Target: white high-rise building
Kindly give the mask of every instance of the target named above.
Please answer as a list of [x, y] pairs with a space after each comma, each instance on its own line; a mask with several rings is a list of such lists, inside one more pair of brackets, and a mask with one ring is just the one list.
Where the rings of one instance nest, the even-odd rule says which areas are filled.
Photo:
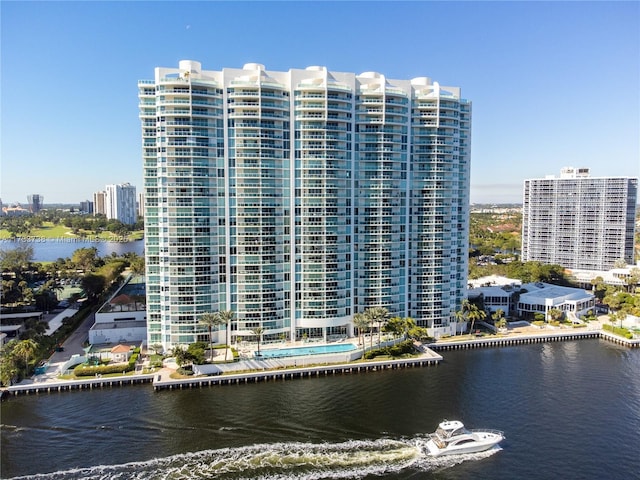
[[566, 268], [592, 270], [609, 270], [618, 259], [630, 264], [634, 261], [634, 227], [638, 179], [626, 177], [591, 177], [587, 168], [564, 167], [559, 177], [549, 176], [545, 178], [524, 180], [523, 212], [522, 261], [539, 261], [546, 264], [558, 264]]
[[125, 224], [134, 224], [137, 219], [136, 188], [128, 183], [120, 184], [106, 185], [104, 195], [104, 203], [105, 213], [108, 219], [115, 219]]
[[455, 313], [465, 296], [468, 266], [469, 174], [471, 106], [456, 87], [443, 87], [430, 79], [394, 80], [373, 72], [359, 74], [328, 71], [324, 66], [268, 72], [261, 64], [246, 64], [242, 69], [203, 70], [199, 62], [181, 61], [178, 68], [155, 68], [155, 80], [138, 82], [143, 142], [148, 342], [169, 348], [207, 338], [207, 328], [198, 322], [204, 312], [231, 310], [235, 313], [230, 339], [253, 336], [253, 330], [262, 326], [264, 340], [353, 334], [353, 315], [373, 306], [384, 306], [393, 316], [412, 317], [434, 335], [455, 332]]

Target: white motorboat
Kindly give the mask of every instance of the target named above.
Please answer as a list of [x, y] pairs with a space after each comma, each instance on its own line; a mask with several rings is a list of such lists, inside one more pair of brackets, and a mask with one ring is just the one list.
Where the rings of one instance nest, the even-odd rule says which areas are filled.
[[473, 453], [487, 450], [496, 445], [505, 438], [503, 432], [495, 430], [467, 430], [461, 421], [445, 421], [439, 424], [438, 428], [434, 433], [430, 434], [430, 438], [426, 444], [429, 455], [436, 456], [456, 454]]

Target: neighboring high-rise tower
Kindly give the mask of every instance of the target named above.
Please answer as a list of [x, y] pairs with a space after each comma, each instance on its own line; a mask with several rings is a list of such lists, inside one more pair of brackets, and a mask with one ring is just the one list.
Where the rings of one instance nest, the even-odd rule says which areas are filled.
[[567, 268], [594, 270], [612, 269], [616, 260], [624, 259], [629, 264], [633, 263], [634, 227], [638, 179], [625, 177], [591, 177], [587, 168], [566, 167], [562, 169], [560, 176], [525, 180], [524, 185], [523, 212], [522, 261], [539, 261], [546, 264], [558, 264]]
[[42, 195], [38, 194], [33, 194], [28, 196], [29, 210], [30, 208], [31, 213], [36, 213], [40, 212], [43, 206], [44, 201], [44, 197]]
[[123, 184], [106, 185], [104, 195], [104, 203], [105, 213], [108, 219], [115, 219], [125, 224], [135, 224], [137, 217], [136, 188], [128, 183]]
[[145, 242], [149, 344], [161, 344], [166, 348], [208, 338], [206, 327], [198, 323], [202, 313], [230, 309], [235, 313], [230, 338], [253, 336], [254, 329], [262, 326], [264, 340], [353, 334], [353, 315], [375, 305], [386, 307], [393, 316], [412, 317], [434, 335], [455, 332], [455, 313], [465, 296], [468, 264], [469, 176], [471, 106], [456, 87], [443, 87], [427, 78], [395, 81], [373, 71], [362, 74], [331, 72], [324, 67], [269, 72], [261, 64], [247, 64], [241, 69], [203, 70], [197, 61], [181, 61], [178, 68], [155, 68], [155, 80], [139, 82], [140, 114], [143, 138]]
[[105, 200], [105, 195], [106, 195], [104, 191], [100, 191], [93, 194], [93, 211], [94, 215], [100, 215], [98, 214], [106, 215]]

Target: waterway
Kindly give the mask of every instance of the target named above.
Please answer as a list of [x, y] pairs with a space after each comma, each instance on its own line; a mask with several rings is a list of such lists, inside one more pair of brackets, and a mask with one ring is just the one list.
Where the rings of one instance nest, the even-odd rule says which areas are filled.
[[134, 252], [139, 255], [143, 255], [144, 249], [144, 240], [126, 242], [102, 241], [92, 241], [75, 238], [45, 239], [38, 237], [27, 237], [23, 239], [13, 240], [0, 240], [0, 250], [10, 250], [14, 249], [18, 246], [27, 245], [33, 248], [34, 252], [34, 261], [55, 261], [59, 258], [70, 258], [75, 250], [82, 248], [88, 248], [95, 247], [98, 251], [98, 255], [102, 257], [110, 255], [114, 253], [121, 255], [128, 252]]
[[[38, 479], [327, 479], [332, 478], [404, 480], [495, 479], [551, 479], [612, 480], [638, 478], [640, 463], [640, 349], [630, 349], [600, 340], [582, 340], [509, 347], [443, 352], [444, 360], [439, 366], [265, 383], [155, 392], [149, 385], [15, 397], [1, 403], [1, 478], [39, 474]], [[427, 435], [443, 419], [461, 419], [471, 428], [502, 429], [507, 436], [501, 447], [484, 453], [437, 459], [426, 457], [422, 450]]]

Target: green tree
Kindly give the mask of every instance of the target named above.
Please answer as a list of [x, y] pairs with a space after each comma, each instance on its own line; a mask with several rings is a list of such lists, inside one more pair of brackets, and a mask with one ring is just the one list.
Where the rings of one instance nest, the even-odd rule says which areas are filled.
[[18, 376], [19, 372], [18, 363], [18, 359], [14, 351], [14, 349], [17, 344], [17, 340], [11, 340], [0, 349], [0, 381], [2, 385], [7, 386], [11, 385]]
[[394, 338], [398, 337], [402, 338], [406, 336], [410, 330], [416, 326], [415, 320], [409, 317], [405, 318], [398, 317], [394, 317], [389, 319], [384, 327], [384, 331], [391, 332]]
[[18, 342], [14, 348], [13, 351], [14, 354], [19, 357], [23, 357], [24, 361], [25, 369], [25, 377], [29, 375], [29, 361], [38, 348], [38, 344], [34, 340], [30, 339], [26, 339]]
[[225, 362], [228, 358], [228, 353], [230, 345], [230, 339], [231, 323], [234, 318], [235, 313], [231, 310], [224, 310], [219, 312], [219, 315], [225, 326], [226, 332], [226, 344], [227, 348], [225, 348]]
[[600, 275], [591, 280], [592, 290], [593, 293], [601, 302], [606, 294], [606, 285], [603, 278]]
[[547, 315], [552, 321], [556, 322], [561, 320], [564, 316], [564, 312], [562, 310], [555, 308], [553, 308], [547, 311]]
[[219, 312], [211, 312], [202, 314], [199, 318], [199, 323], [206, 326], [208, 329], [209, 339], [210, 361], [213, 361], [213, 341], [212, 334], [214, 327], [218, 329], [221, 325], [225, 324], [225, 320], [221, 317]]
[[408, 337], [414, 340], [421, 341], [427, 341], [431, 340], [427, 328], [414, 325], [407, 333]]
[[252, 333], [257, 336], [257, 355], [260, 356], [260, 345], [264, 331], [264, 328], [260, 326], [257, 327], [251, 330]]
[[625, 259], [621, 258], [620, 258], [614, 261], [614, 268], [619, 269], [626, 268], [627, 264]]
[[364, 333], [369, 330], [370, 326], [370, 321], [368, 317], [362, 313], [356, 313], [353, 317], [354, 326], [358, 329], [359, 343], [362, 342], [363, 348], [363, 352], [365, 348]]
[[90, 300], [96, 300], [99, 296], [105, 289], [108, 285], [104, 276], [91, 273], [86, 273], [82, 278], [81, 285]]
[[[468, 307], [470, 304], [469, 300], [465, 298], [465, 299], [462, 300], [460, 308], [456, 311], [455, 311], [454, 315], [456, 319], [456, 322], [466, 322], [467, 320], [467, 315]], [[458, 329], [456, 324], [456, 335]]]
[[101, 261], [96, 247], [91, 247], [87, 248], [81, 248], [74, 251], [71, 258], [72, 261], [78, 269], [80, 269], [86, 272], [92, 270], [100, 265]]
[[506, 321], [504, 318], [504, 310], [500, 309], [498, 309], [490, 315], [494, 323], [494, 326], [498, 329], [502, 328], [506, 325]]
[[389, 319], [386, 323], [384, 327], [384, 331], [391, 333], [394, 339], [403, 335], [405, 331], [405, 319], [397, 316]]
[[623, 324], [622, 326], [623, 321], [627, 318], [628, 314], [626, 310], [624, 309], [620, 309], [613, 315], [614, 319], [619, 321], [619, 327], [622, 328]]
[[22, 271], [28, 269], [33, 260], [34, 250], [30, 245], [19, 245], [15, 248], [10, 250], [0, 250], [0, 267], [2, 270], [14, 272]]
[[364, 313], [369, 319], [372, 324], [377, 324], [378, 336], [378, 344], [381, 345], [381, 333], [382, 325], [388, 321], [389, 313], [387, 309], [383, 307], [376, 306], [368, 308]]
[[635, 291], [637, 287], [640, 283], [640, 268], [635, 267], [630, 270], [630, 275], [625, 279], [625, 283], [627, 287], [627, 291], [631, 293]]
[[478, 321], [484, 320], [487, 316], [485, 311], [481, 309], [476, 305], [472, 303], [469, 303], [467, 314], [467, 318], [471, 321], [471, 325], [470, 332], [471, 334], [473, 331], [475, 322]]
[[180, 346], [175, 346], [172, 351], [172, 355], [174, 358], [178, 366], [181, 367], [186, 364], [188, 360], [188, 356], [186, 350]]

